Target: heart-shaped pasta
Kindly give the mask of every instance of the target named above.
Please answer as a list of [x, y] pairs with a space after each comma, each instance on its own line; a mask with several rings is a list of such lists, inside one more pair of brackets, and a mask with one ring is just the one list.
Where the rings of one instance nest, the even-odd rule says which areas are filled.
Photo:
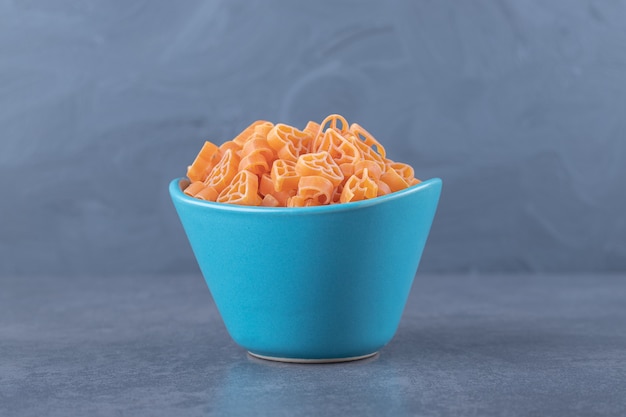
[[315, 153], [312, 153], [301, 155], [296, 163], [295, 168], [296, 173], [302, 176], [320, 176], [327, 179], [336, 187], [343, 181], [344, 177], [340, 168], [328, 152], [323, 151]]
[[319, 143], [316, 152], [327, 151], [338, 165], [348, 164], [353, 165], [361, 159], [359, 150], [356, 146], [336, 131], [332, 129], [327, 129]]
[[240, 159], [232, 149], [228, 149], [224, 154], [218, 163], [213, 169], [205, 181], [205, 185], [213, 187], [216, 191], [221, 192], [232, 180], [238, 172], [238, 170]]
[[296, 163], [282, 159], [277, 159], [272, 166], [271, 177], [275, 191], [291, 190], [297, 188], [300, 176], [295, 169]]
[[262, 201], [258, 194], [258, 177], [250, 171], [243, 170], [236, 174], [236, 175], [228, 186], [222, 190], [217, 198], [217, 202], [241, 205], [260, 205], [261, 201]]
[[350, 177], [346, 182], [342, 191], [340, 199], [341, 203], [346, 203], [366, 199], [373, 198], [378, 195], [378, 186], [375, 180], [369, 177], [368, 169], [364, 168], [359, 175], [355, 174]]
[[257, 120], [243, 130], [240, 134], [235, 137], [232, 141], [241, 147], [246, 143], [255, 132], [258, 127], [261, 129], [267, 128], [268, 125], [269, 127], [268, 131], [273, 125], [272, 123], [267, 121], [261, 120]]
[[188, 168], [187, 177], [192, 181], [204, 181], [217, 161], [219, 148], [214, 144], [208, 141], [207, 140], [193, 162]]
[[305, 199], [312, 199], [316, 204], [323, 205], [331, 202], [333, 193], [335, 187], [331, 181], [321, 176], [302, 176], [299, 181], [297, 195]]
[[376, 148], [375, 150], [384, 160], [386, 157], [386, 152], [383, 146], [366, 130], [357, 123], [353, 123], [350, 127], [350, 132], [354, 134], [358, 138], [371, 148]]
[[357, 123], [350, 124], [342, 115], [331, 114], [320, 123], [309, 121], [303, 130], [281, 123], [275, 124], [262, 120], [252, 123], [233, 139], [218, 146], [210, 142], [206, 142], [187, 171], [189, 182], [184, 191], [186, 195], [203, 200], [246, 205], [262, 205], [268, 207], [301, 207], [345, 203], [383, 196], [420, 183], [410, 165], [389, 159], [383, 146], [366, 130]]

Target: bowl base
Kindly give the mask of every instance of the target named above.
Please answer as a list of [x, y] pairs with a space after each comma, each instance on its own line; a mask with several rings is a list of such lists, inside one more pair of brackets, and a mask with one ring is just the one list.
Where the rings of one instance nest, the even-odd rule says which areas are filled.
[[301, 358], [277, 357], [264, 355], [259, 354], [248, 351], [248, 354], [253, 357], [265, 360], [281, 362], [294, 363], [318, 364], [329, 363], [333, 363], [353, 361], [365, 359], [375, 356], [379, 352], [377, 351], [363, 355], [350, 357], [332, 358], [321, 358], [317, 359]]

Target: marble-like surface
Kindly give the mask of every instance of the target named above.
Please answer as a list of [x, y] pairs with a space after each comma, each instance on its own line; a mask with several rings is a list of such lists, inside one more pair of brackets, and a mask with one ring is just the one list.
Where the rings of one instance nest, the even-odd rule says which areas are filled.
[[385, 145], [391, 157], [414, 165], [418, 178], [442, 177], [445, 183], [440, 208], [422, 265], [422, 272], [509, 272], [626, 271], [626, 43], [626, 3], [622, 1], [515, 0], [443, 1], [318, 0], [309, 2], [226, 0], [134, 0], [130, 1], [40, 0], [0, 0], [0, 276], [61, 275], [163, 273], [197, 273], [197, 269], [167, 195], [167, 182], [183, 174], [206, 138], [219, 144], [260, 118], [302, 126], [335, 111], [364, 126]]
[[597, 275], [558, 276], [543, 275], [443, 276], [418, 274], [401, 325], [394, 340], [372, 359], [342, 364], [320, 365], [281, 364], [251, 358], [229, 339], [201, 276], [132, 276], [101, 278], [3, 278], [0, 285], [0, 416], [212, 416], [247, 415], [270, 416], [405, 416], [626, 416], [626, 275]]

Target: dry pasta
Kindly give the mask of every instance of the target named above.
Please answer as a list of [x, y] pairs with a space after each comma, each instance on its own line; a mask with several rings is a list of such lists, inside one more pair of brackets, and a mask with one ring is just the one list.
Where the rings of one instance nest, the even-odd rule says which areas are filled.
[[233, 139], [218, 146], [207, 140], [193, 162], [187, 169], [187, 176], [190, 181], [183, 191], [188, 196], [208, 201], [231, 204], [273, 207], [304, 207], [346, 203], [374, 198], [396, 192], [420, 183], [410, 165], [389, 159], [383, 146], [367, 130], [355, 123], [350, 124], [342, 115], [330, 114], [320, 124], [310, 120], [302, 130], [289, 125], [260, 120], [251, 124]]

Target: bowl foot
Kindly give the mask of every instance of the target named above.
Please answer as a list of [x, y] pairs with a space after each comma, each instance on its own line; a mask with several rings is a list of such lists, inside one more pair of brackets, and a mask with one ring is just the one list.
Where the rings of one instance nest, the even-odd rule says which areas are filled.
[[263, 355], [255, 353], [248, 351], [248, 354], [253, 357], [265, 360], [281, 362], [294, 363], [318, 364], [329, 363], [333, 363], [353, 361], [360, 360], [368, 358], [375, 356], [378, 352], [369, 353], [364, 355], [350, 357], [332, 358], [323, 358], [317, 359], [299, 358], [277, 357]]

